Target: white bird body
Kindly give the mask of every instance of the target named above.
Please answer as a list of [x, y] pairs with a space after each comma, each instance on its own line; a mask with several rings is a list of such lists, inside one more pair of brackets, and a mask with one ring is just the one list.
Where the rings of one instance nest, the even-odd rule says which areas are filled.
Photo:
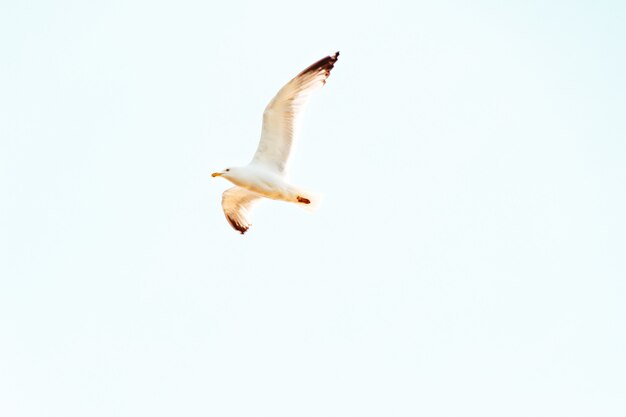
[[266, 168], [258, 164], [252, 163], [243, 167], [231, 168], [227, 175], [223, 175], [232, 183], [262, 197], [290, 202], [297, 202], [298, 193], [298, 189], [285, 181], [284, 176], [275, 171]]
[[266, 107], [263, 116], [263, 125], [261, 137], [257, 150], [251, 162], [245, 167], [228, 168], [220, 172], [214, 172], [212, 176], [222, 176], [237, 186], [223, 192], [222, 205], [227, 220], [231, 226], [242, 234], [250, 228], [249, 212], [253, 204], [262, 197], [294, 203], [309, 208], [317, 206], [317, 197], [286, 182], [286, 167], [291, 151], [293, 141], [296, 135], [299, 119], [311, 93], [323, 86], [339, 56], [339, 51], [316, 62], [304, 70], [284, 86], [279, 91]]

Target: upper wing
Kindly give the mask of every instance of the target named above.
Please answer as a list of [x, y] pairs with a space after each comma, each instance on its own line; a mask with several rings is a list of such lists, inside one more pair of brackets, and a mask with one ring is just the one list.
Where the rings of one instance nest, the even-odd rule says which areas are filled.
[[321, 59], [304, 70], [279, 90], [277, 94], [266, 107], [263, 117], [262, 135], [256, 152], [251, 163], [260, 163], [279, 172], [283, 172], [290, 153], [292, 143], [297, 125], [298, 119], [312, 92], [323, 86], [339, 56], [339, 52]]
[[251, 225], [248, 218], [248, 215], [254, 202], [261, 197], [243, 188], [236, 186], [225, 191], [222, 197], [222, 206], [227, 220], [233, 228], [243, 234], [248, 230]]

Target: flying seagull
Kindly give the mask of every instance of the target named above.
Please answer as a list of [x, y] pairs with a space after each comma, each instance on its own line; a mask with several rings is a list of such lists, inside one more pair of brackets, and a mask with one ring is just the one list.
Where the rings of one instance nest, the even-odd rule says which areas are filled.
[[262, 131], [259, 145], [251, 162], [247, 166], [227, 168], [220, 172], [212, 173], [213, 177], [221, 176], [236, 185], [223, 193], [222, 206], [227, 220], [233, 228], [243, 234], [248, 230], [251, 225], [249, 218], [250, 211], [255, 202], [262, 198], [280, 200], [311, 207], [317, 202], [317, 197], [287, 182], [285, 169], [295, 137], [299, 119], [312, 93], [323, 86], [339, 56], [339, 51], [331, 55], [321, 59], [305, 69], [280, 89], [264, 110]]

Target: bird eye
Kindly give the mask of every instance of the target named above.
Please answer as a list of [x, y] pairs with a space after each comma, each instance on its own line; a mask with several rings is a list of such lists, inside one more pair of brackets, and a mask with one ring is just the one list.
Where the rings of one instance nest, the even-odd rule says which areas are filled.
[[229, 169], [224, 170], [227, 172], [228, 172], [231, 170]]

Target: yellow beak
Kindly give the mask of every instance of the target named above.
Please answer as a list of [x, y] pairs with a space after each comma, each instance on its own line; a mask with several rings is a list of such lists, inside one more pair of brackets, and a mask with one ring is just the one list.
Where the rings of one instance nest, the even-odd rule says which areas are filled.
[[211, 174], [213, 178], [214, 177], [222, 176], [222, 174], [218, 172], [213, 173]]

